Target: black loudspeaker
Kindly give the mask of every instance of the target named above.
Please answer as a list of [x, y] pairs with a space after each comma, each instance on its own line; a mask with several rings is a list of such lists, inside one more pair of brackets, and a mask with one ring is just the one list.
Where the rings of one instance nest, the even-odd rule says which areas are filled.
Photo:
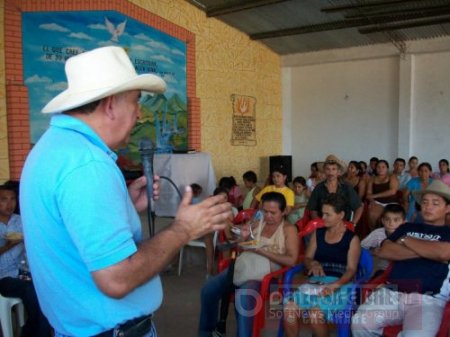
[[278, 156], [271, 156], [269, 157], [270, 173], [276, 168], [280, 167], [280, 166], [284, 168], [287, 174], [287, 182], [293, 181], [292, 180], [292, 156], [288, 155], [282, 155]]

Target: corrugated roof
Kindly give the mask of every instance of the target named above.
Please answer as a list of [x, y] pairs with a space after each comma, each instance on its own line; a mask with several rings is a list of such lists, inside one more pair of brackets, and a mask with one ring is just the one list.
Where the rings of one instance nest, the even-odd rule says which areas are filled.
[[222, 0], [188, 0], [205, 11], [208, 16], [215, 17], [247, 34], [253, 39], [260, 41], [281, 55], [339, 48], [345, 48], [387, 42], [398, 42], [439, 37], [450, 34], [450, 0], [265, 0], [238, 1]]

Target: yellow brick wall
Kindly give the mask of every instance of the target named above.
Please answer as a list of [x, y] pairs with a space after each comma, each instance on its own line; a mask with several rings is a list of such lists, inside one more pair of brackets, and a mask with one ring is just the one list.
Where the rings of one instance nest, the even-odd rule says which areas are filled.
[[[214, 18], [209, 18], [200, 10], [183, 0], [131, 0], [129, 1], [196, 34], [196, 78], [197, 82], [196, 95], [200, 100], [201, 118], [201, 148], [212, 155], [214, 167], [218, 178], [224, 175], [233, 175], [241, 185], [241, 176], [244, 171], [251, 169], [258, 173], [260, 180], [268, 173], [267, 156], [280, 154], [282, 145], [281, 80], [281, 65], [279, 56], [258, 42], [252, 41], [245, 35]], [[252, 96], [256, 98], [256, 130], [257, 146], [231, 146], [232, 112], [231, 94]], [[6, 129], [4, 58], [3, 38], [4, 34], [3, 1], [1, 5], [0, 60], [0, 182], [9, 178], [9, 172]]]
[[4, 3], [2, 0], [0, 3], [0, 184], [9, 179], [9, 171], [8, 148], [7, 131], [6, 99], [5, 82], [5, 74], [4, 43]]
[[[197, 96], [200, 100], [201, 112], [201, 143], [202, 151], [211, 153], [217, 178], [226, 175], [233, 175], [240, 185], [242, 173], [251, 168], [258, 174], [261, 181], [268, 172], [268, 161], [264, 159], [268, 156], [281, 154], [282, 146], [281, 78], [281, 65], [280, 57], [259, 42], [251, 41], [248, 36], [214, 18], [207, 18], [203, 12], [184, 0], [132, 0], [131, 2], [152, 12], [190, 31], [196, 35]], [[256, 98], [256, 128], [257, 146], [231, 146], [232, 113], [231, 94], [252, 96]], [[264, 167], [260, 168], [262, 162]]]

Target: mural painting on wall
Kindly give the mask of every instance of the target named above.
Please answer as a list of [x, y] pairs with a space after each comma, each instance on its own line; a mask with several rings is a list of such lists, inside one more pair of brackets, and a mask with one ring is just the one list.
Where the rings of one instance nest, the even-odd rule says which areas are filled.
[[187, 139], [188, 122], [187, 109], [186, 70], [186, 43], [116, 11], [82, 11], [80, 12], [28, 12], [22, 14], [24, 82], [28, 89], [29, 98], [31, 143], [35, 144], [48, 126], [50, 116], [39, 112], [52, 97], [67, 88], [64, 73], [64, 63], [68, 58], [81, 52], [103, 46], [114, 45], [123, 47], [130, 57], [138, 73], [153, 73], [162, 77], [167, 82], [167, 91], [163, 94], [155, 94], [143, 93], [141, 100], [141, 118], [133, 129], [128, 147], [118, 150], [120, 166], [126, 170], [139, 169], [140, 157], [138, 149], [140, 138], [149, 138], [154, 141], [156, 152], [165, 153], [188, 148]]
[[233, 110], [232, 127], [232, 135], [231, 144], [234, 146], [256, 146], [256, 112], [255, 108], [256, 104], [256, 98], [248, 96], [233, 94], [231, 98]]

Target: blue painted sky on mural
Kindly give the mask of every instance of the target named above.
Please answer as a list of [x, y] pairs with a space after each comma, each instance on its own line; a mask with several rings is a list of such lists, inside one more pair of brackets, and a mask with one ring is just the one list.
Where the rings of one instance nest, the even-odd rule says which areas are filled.
[[[164, 78], [168, 86], [166, 98], [176, 94], [186, 102], [186, 43], [168, 35], [134, 19], [115, 11], [83, 11], [79, 12], [28, 12], [22, 14], [23, 44], [24, 72], [24, 83], [28, 87], [30, 107], [31, 143], [35, 143], [48, 126], [49, 116], [39, 113], [47, 102], [67, 87], [64, 71], [64, 63], [67, 58], [83, 51], [103, 46], [114, 45], [120, 46], [126, 49], [138, 73], [154, 73]], [[108, 29], [108, 20], [116, 29], [125, 22], [125, 27], [122, 34], [115, 36]]]

